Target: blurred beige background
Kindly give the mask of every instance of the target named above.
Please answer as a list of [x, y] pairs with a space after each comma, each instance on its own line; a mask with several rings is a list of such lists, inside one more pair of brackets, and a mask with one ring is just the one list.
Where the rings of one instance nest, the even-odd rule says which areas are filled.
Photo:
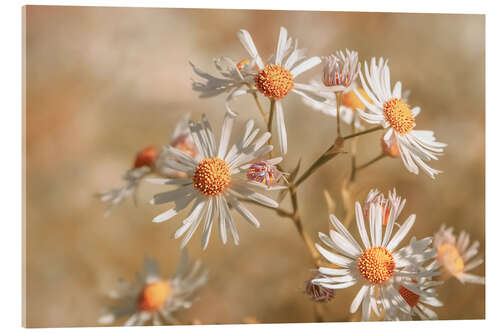
[[[400, 14], [115, 8], [28, 6], [26, 15], [27, 50], [27, 216], [27, 325], [31, 327], [62, 326], [93, 326], [106, 302], [103, 296], [120, 276], [132, 281], [146, 253], [155, 256], [161, 263], [164, 274], [172, 274], [177, 263], [180, 242], [169, 238], [181, 220], [155, 224], [150, 220], [167, 207], [147, 204], [153, 193], [160, 190], [156, 185], [144, 184], [139, 191], [139, 207], [129, 200], [104, 219], [104, 206], [92, 195], [119, 185], [124, 171], [131, 167], [136, 152], [147, 145], [167, 143], [177, 121], [188, 111], [197, 119], [205, 111], [217, 133], [222, 122], [224, 96], [201, 101], [191, 89], [192, 72], [188, 60], [213, 73], [212, 59], [223, 55], [239, 60], [247, 56], [235, 35], [240, 27], [249, 30], [264, 58], [274, 52], [279, 29], [282, 24], [310, 55], [327, 55], [338, 49], [358, 49], [361, 60], [380, 55], [389, 59], [392, 81], [402, 80], [404, 89], [411, 89], [410, 104], [422, 106], [417, 128], [434, 130], [438, 140], [449, 144], [445, 155], [431, 166], [445, 171], [433, 181], [424, 174], [416, 176], [407, 172], [400, 160], [384, 159], [358, 175], [356, 189], [360, 201], [372, 186], [386, 191], [395, 186], [408, 201], [402, 217], [415, 213], [418, 219], [412, 234], [421, 238], [431, 235], [444, 223], [470, 232], [472, 238], [481, 241], [481, 250], [484, 254], [484, 51], [484, 15]], [[199, 231], [188, 246], [191, 257], [201, 257], [211, 273], [209, 282], [192, 308], [177, 315], [185, 323], [197, 319], [204, 323], [241, 323], [244, 317], [251, 316], [264, 323], [313, 321], [313, 307], [303, 292], [304, 283], [310, 275], [313, 264], [292, 223], [264, 209], [254, 208], [262, 223], [261, 229], [254, 229], [241, 219], [236, 220], [242, 244], [221, 246], [218, 237], [213, 237], [207, 251], [201, 252]], [[300, 156], [305, 167], [329, 146], [334, 136], [334, 119], [309, 109], [295, 95], [285, 100], [285, 117], [289, 133], [289, 152], [283, 166], [292, 169]], [[350, 158], [344, 155], [324, 167], [300, 189], [300, 205], [308, 233], [317, 241], [317, 231], [328, 231], [327, 210], [322, 193], [326, 187], [338, 201], [340, 185], [349, 172]], [[438, 291], [445, 306], [437, 310], [440, 319], [484, 319], [484, 286], [462, 285], [453, 279]], [[358, 287], [342, 291], [324, 308], [329, 321], [350, 321], [349, 306]], [[247, 119], [259, 117], [251, 97], [244, 96], [234, 105], [240, 116], [235, 129], [241, 128]], [[379, 152], [378, 133], [361, 140], [360, 163], [374, 156]], [[317, 67], [303, 79], [320, 74]], [[485, 274], [483, 265], [473, 273]]]

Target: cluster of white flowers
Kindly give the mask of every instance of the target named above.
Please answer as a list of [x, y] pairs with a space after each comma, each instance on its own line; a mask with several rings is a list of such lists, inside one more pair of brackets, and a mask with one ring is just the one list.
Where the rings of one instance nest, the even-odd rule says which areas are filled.
[[[184, 249], [198, 228], [202, 224], [201, 248], [207, 248], [215, 220], [222, 243], [226, 244], [229, 234], [236, 246], [240, 241], [233, 212], [237, 213], [257, 229], [261, 224], [245, 203], [251, 203], [275, 209], [281, 216], [296, 218], [295, 214], [284, 211], [279, 207], [281, 199], [272, 199], [269, 194], [277, 190], [282, 194], [296, 189], [293, 178], [279, 165], [288, 151], [288, 137], [284, 118], [286, 102], [290, 92], [297, 94], [306, 105], [352, 125], [353, 133], [347, 138], [383, 130], [380, 140], [382, 147], [381, 156], [400, 157], [406, 169], [417, 175], [421, 169], [432, 178], [441, 172], [430, 167], [427, 163], [441, 155], [446, 144], [437, 142], [432, 131], [415, 129], [419, 107], [409, 107], [408, 92], [403, 93], [401, 81], [391, 86], [388, 60], [373, 58], [364, 64], [364, 75], [356, 51], [338, 51], [327, 57], [306, 57], [304, 49], [298, 48], [298, 41], [289, 37], [286, 29], [281, 27], [275, 52], [264, 62], [248, 30], [240, 30], [237, 35], [249, 57], [236, 62], [224, 56], [214, 61], [218, 74], [213, 76], [191, 63], [194, 72], [198, 77], [191, 86], [201, 99], [225, 94], [224, 122], [218, 140], [205, 114], [200, 121], [189, 120], [189, 115], [180, 122], [169, 144], [161, 149], [148, 147], [137, 155], [133, 168], [125, 173], [125, 186], [101, 195], [101, 199], [114, 206], [133, 193], [145, 175], [157, 175], [148, 182], [166, 186], [166, 191], [154, 195], [151, 204], [173, 204], [170, 208], [153, 218], [153, 222], [162, 222], [176, 217], [185, 210], [189, 211], [173, 235], [175, 239], [183, 237], [180, 246]], [[428, 307], [441, 307], [435, 290], [447, 277], [454, 276], [463, 282], [484, 283], [484, 278], [465, 273], [482, 263], [482, 259], [470, 260], [478, 251], [478, 242], [468, 248], [469, 236], [463, 232], [456, 242], [451, 229], [441, 229], [435, 236], [418, 240], [413, 236], [405, 246], [401, 245], [416, 221], [416, 215], [410, 215], [401, 224], [400, 216], [406, 202], [393, 191], [386, 197], [377, 190], [371, 190], [362, 204], [355, 202], [354, 214], [361, 243], [357, 241], [344, 224], [334, 215], [329, 215], [332, 226], [329, 235], [319, 232], [318, 236], [324, 245], [316, 244], [316, 249], [323, 258], [314, 276], [307, 284], [306, 290], [312, 301], [325, 302], [334, 298], [334, 291], [357, 285], [359, 290], [350, 307], [350, 312], [354, 314], [361, 306], [362, 320], [384, 320], [437, 319], [436, 313]], [[150, 319], [156, 324], [165, 321], [174, 322], [170, 312], [190, 305], [186, 295], [190, 296], [206, 281], [206, 273], [196, 267], [188, 272], [184, 262], [181, 271], [172, 280], [161, 280], [156, 268], [125, 294], [126, 302], [103, 317], [101, 322], [109, 323], [120, 315], [132, 314], [126, 324], [141, 324]], [[242, 133], [237, 133], [231, 141], [233, 124], [238, 117], [231, 104], [238, 96], [253, 94], [268, 130], [262, 132], [254, 120], [248, 121]], [[323, 71], [308, 84], [297, 82], [298, 76], [323, 63]], [[280, 157], [274, 155], [270, 137], [275, 134], [279, 143]], [[269, 99], [269, 112], [262, 111], [258, 97]]]

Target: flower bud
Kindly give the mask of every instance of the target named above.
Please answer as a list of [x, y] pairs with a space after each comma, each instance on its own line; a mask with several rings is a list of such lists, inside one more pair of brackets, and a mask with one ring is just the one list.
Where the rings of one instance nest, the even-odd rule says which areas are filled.
[[134, 163], [134, 169], [140, 168], [146, 166], [152, 168], [154, 167], [159, 152], [158, 148], [157, 148], [153, 146], [148, 146], [141, 151], [137, 154]]

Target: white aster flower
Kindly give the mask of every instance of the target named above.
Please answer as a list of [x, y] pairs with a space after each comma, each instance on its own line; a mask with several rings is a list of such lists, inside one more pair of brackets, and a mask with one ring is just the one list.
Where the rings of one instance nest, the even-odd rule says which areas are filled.
[[275, 101], [275, 109], [273, 121], [276, 125], [280, 148], [282, 154], [286, 154], [287, 150], [287, 136], [283, 112], [283, 106], [281, 100], [291, 92], [307, 98], [316, 98], [305, 92], [316, 90], [309, 85], [296, 82], [297, 76], [312, 68], [320, 63], [321, 59], [316, 56], [309, 58], [305, 60], [304, 50], [297, 48], [297, 42], [293, 43], [292, 38], [288, 38], [287, 31], [284, 27], [281, 27], [276, 52], [267, 64], [264, 63], [257, 49], [249, 32], [245, 30], [239, 30], [238, 35], [241, 42], [255, 63], [257, 70], [254, 76], [254, 84], [258, 91], [267, 97]]
[[[168, 162], [168, 166], [176, 170], [187, 174], [189, 178], [177, 179], [149, 179], [155, 184], [176, 185], [175, 189], [154, 195], [151, 204], [161, 204], [173, 202], [176, 206], [153, 218], [153, 222], [162, 222], [170, 219], [194, 202], [188, 216], [174, 235], [176, 239], [184, 235], [181, 247], [185, 246], [204, 218], [204, 223], [202, 239], [202, 249], [206, 248], [210, 237], [213, 221], [218, 218], [221, 241], [226, 244], [228, 228], [236, 245], [240, 241], [228, 203], [253, 226], [260, 227], [259, 220], [237, 199], [242, 198], [272, 207], [279, 206], [275, 201], [255, 191], [255, 189], [274, 190], [283, 187], [270, 187], [255, 181], [247, 179], [246, 172], [250, 164], [273, 149], [272, 145], [265, 145], [271, 134], [267, 132], [255, 139], [260, 129], [255, 129], [253, 120], [248, 121], [244, 133], [236, 144], [229, 149], [229, 141], [234, 118], [231, 114], [226, 112], [218, 150], [215, 143], [215, 138], [209, 123], [204, 115], [201, 122], [190, 122], [191, 134], [198, 150], [201, 154], [200, 158], [194, 158], [173, 147], [166, 148], [177, 160]], [[273, 162], [278, 163], [282, 159], [278, 158]]]
[[[122, 186], [103, 193], [97, 194], [101, 201], [107, 204], [105, 215], [109, 215], [112, 208], [120, 204], [130, 196], [134, 196], [134, 199], [141, 181], [145, 176], [155, 174], [166, 177], [185, 177], [186, 175], [170, 168], [166, 166], [166, 163], [173, 158], [165, 150], [161, 151], [156, 146], [148, 146], [139, 152], [135, 157], [132, 168], [126, 171], [122, 177], [124, 182]], [[194, 158], [199, 155], [195, 147], [188, 127], [189, 113], [183, 119], [178, 122], [171, 139], [170, 145], [184, 152]]]
[[350, 312], [354, 313], [362, 304], [362, 320], [369, 320], [372, 310], [376, 316], [380, 315], [378, 304], [382, 305], [387, 313], [391, 311], [390, 307], [395, 306], [393, 300], [397, 292], [394, 285], [395, 279], [405, 277], [416, 279], [434, 274], [433, 272], [420, 272], [416, 273], [408, 268], [422, 263], [435, 256], [435, 249], [414, 245], [431, 244], [431, 238], [410, 245], [399, 250], [396, 250], [415, 222], [415, 214], [409, 217], [393, 236], [392, 232], [395, 224], [395, 211], [391, 208], [385, 232], [382, 223], [385, 215], [384, 206], [378, 203], [371, 203], [369, 215], [369, 235], [366, 229], [361, 204], [356, 202], [355, 209], [358, 231], [362, 241], [363, 248], [334, 215], [330, 215], [330, 220], [335, 230], [330, 230], [329, 236], [319, 232], [320, 239], [329, 247], [333, 249], [336, 253], [328, 251], [320, 245], [316, 244], [317, 250], [331, 263], [340, 268], [319, 267], [319, 272], [328, 277], [314, 280], [325, 288], [342, 289], [357, 285], [361, 286], [350, 307]]
[[[365, 110], [365, 105], [361, 102], [353, 90], [356, 89], [367, 98], [368, 97], [362, 88], [358, 88], [356, 83], [354, 81], [350, 87], [345, 90], [340, 108], [340, 117], [343, 122], [350, 125], [354, 122], [355, 127], [361, 130], [365, 127], [361, 124], [357, 109]], [[325, 88], [322, 83], [317, 80], [312, 80], [310, 83], [311, 86], [317, 88], [316, 94], [324, 98], [324, 102], [308, 98], [303, 97], [303, 102], [316, 110], [333, 117], [337, 117], [336, 94], [330, 91], [325, 91]]]
[[367, 100], [363, 95], [355, 91], [356, 95], [367, 107], [366, 111], [358, 110], [360, 117], [368, 123], [381, 125], [388, 129], [383, 138], [387, 145], [396, 143], [402, 160], [406, 168], [414, 174], [419, 174], [419, 168], [423, 169], [432, 178], [442, 172], [431, 168], [425, 163], [431, 160], [437, 160], [437, 156], [441, 154], [446, 144], [435, 141], [434, 132], [426, 130], [415, 130], [415, 117], [421, 112], [419, 107], [410, 108], [406, 101], [402, 98], [401, 87], [401, 82], [396, 82], [392, 91], [390, 85], [390, 72], [386, 62], [381, 57], [377, 66], [375, 58], [372, 58], [370, 69], [365, 61], [365, 76], [360, 75], [362, 86], [371, 101]]
[[469, 283], [484, 284], [486, 280], [482, 277], [468, 273], [471, 270], [483, 263], [483, 259], [481, 257], [470, 260], [478, 253], [479, 241], [475, 241], [469, 248], [470, 237], [467, 232], [461, 231], [457, 240], [453, 232], [453, 227], [447, 228], [443, 224], [440, 229], [434, 236], [434, 246], [437, 250], [436, 262], [441, 267], [443, 280], [453, 276], [463, 283]]
[[337, 51], [335, 55], [331, 55], [325, 58], [325, 64], [323, 70], [323, 77], [322, 82], [325, 87], [330, 87], [332, 91], [343, 91], [350, 87], [351, 83], [355, 82], [360, 70], [360, 65], [357, 52], [348, 50], [346, 48], [346, 55], [341, 51]]
[[173, 316], [174, 312], [184, 309], [190, 308], [195, 297], [195, 293], [206, 283], [208, 274], [206, 270], [202, 268], [200, 260], [190, 265], [186, 251], [183, 251], [176, 273], [170, 279], [162, 278], [156, 261], [150, 258], [145, 259], [143, 272], [138, 273], [136, 283], [120, 282], [118, 290], [114, 290], [108, 294], [117, 304], [109, 308], [108, 312], [99, 318], [99, 324], [110, 324], [127, 316], [124, 326], [143, 325], [151, 320], [154, 325], [172, 324], [178, 321]]
[[[442, 285], [443, 281], [433, 281], [431, 277], [422, 277], [419, 279], [412, 279], [404, 277], [396, 280], [395, 285], [399, 295], [396, 295], [392, 301], [399, 306], [391, 307], [391, 311], [386, 313], [386, 320], [404, 320], [408, 321], [413, 319], [414, 317], [418, 317], [422, 320], [438, 320], [437, 314], [428, 306], [435, 307], [440, 307], [444, 304], [438, 300], [434, 287]], [[438, 275], [437, 266], [434, 262], [424, 267], [417, 267], [411, 268], [416, 271], [431, 271]]]

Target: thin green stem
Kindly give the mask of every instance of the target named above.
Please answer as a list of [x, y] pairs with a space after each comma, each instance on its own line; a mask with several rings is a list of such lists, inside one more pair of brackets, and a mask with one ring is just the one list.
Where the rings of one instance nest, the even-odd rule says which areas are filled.
[[315, 246], [314, 242], [309, 235], [305, 232], [302, 221], [300, 216], [297, 195], [297, 189], [294, 185], [290, 185], [290, 194], [293, 210], [293, 214], [291, 218], [292, 219], [297, 230], [302, 239], [306, 245], [317, 268], [321, 267], [321, 257]]
[[263, 119], [265, 123], [269, 123], [267, 122], [269, 121], [267, 115], [264, 111], [261, 104], [260, 103], [259, 99], [258, 101], [258, 96], [256, 92], [253, 92], [253, 96], [256, 104]]
[[324, 316], [324, 312], [321, 303], [314, 302], [313, 304], [314, 306], [314, 317], [316, 322], [323, 322], [325, 321]]
[[362, 135], [370, 133], [384, 128], [380, 125], [366, 130], [364, 131], [359, 132], [348, 135], [344, 137], [343, 137], [345, 141], [346, 140]]
[[315, 171], [324, 164], [335, 157], [343, 152], [342, 150], [343, 146], [345, 140], [357, 137], [366, 134], [370, 133], [383, 128], [382, 126], [377, 126], [361, 132], [354, 133], [344, 137], [337, 137], [335, 143], [330, 146], [304, 173], [295, 183], [296, 186], [298, 186], [310, 176]]
[[[356, 173], [356, 162], [357, 146], [357, 142], [359, 138], [360, 137], [356, 137], [351, 143], [351, 175], [349, 180], [349, 184], [355, 181]], [[354, 118], [351, 124], [352, 134], [356, 134], [356, 128]]]
[[343, 149], [343, 143], [344, 141], [342, 137], [337, 137], [335, 143], [328, 148], [298, 179], [295, 183], [297, 187], [316, 171], [320, 167], [327, 162], [343, 152], [342, 147]]
[[338, 137], [342, 137], [341, 133], [340, 118], [340, 108], [342, 101], [343, 95], [343, 91], [339, 91], [335, 92], [336, 99], [336, 103], [337, 119], [337, 135]]
[[356, 167], [356, 170], [359, 171], [365, 168], [381, 159], [385, 157], [386, 155], [386, 154], [382, 152], [381, 154], [369, 161], [361, 165]]
[[269, 116], [267, 124], [267, 131], [271, 133], [272, 133], [272, 125], [275, 109], [275, 105], [276, 101], [274, 99], [270, 99], [270, 107]]
[[[272, 124], [274, 116], [275, 109], [275, 105], [276, 101], [274, 99], [270, 99], [270, 107], [269, 116], [267, 124], [267, 131], [270, 133], [272, 133]], [[271, 159], [273, 154], [272, 155], [272, 151], [270, 151], [268, 155], [269, 155], [269, 159]], [[271, 136], [268, 141], [269, 146], [270, 145], [272, 136]]]

